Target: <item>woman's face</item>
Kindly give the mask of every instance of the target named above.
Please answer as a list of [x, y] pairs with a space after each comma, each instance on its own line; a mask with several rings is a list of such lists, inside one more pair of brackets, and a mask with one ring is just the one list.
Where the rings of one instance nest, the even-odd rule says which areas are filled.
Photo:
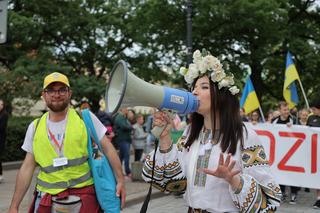
[[253, 112], [252, 115], [252, 120], [254, 121], [258, 121], [259, 119], [259, 114], [257, 112]]
[[308, 113], [309, 115], [308, 111], [304, 110], [302, 110], [299, 114], [301, 120], [306, 121], [308, 117]]
[[207, 76], [203, 76], [197, 80], [195, 85], [192, 91], [192, 94], [196, 96], [198, 98], [199, 102], [199, 107], [197, 111], [199, 114], [204, 115], [210, 115], [211, 107], [211, 99], [210, 90], [209, 79]]

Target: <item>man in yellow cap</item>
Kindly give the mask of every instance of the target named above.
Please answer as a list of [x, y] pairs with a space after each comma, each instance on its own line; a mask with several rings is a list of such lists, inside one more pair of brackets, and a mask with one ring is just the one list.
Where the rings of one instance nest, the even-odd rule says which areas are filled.
[[[70, 100], [72, 95], [68, 78], [64, 75], [58, 72], [54, 72], [44, 78], [42, 96], [49, 110], [49, 111], [29, 125], [22, 148], [27, 153], [23, 163], [17, 176], [16, 185], [9, 212], [18, 212], [19, 206], [30, 184], [36, 166], [39, 165], [40, 169], [36, 182], [36, 191], [33, 203], [30, 208], [29, 212], [51, 212], [52, 199], [71, 196], [81, 203], [81, 208], [80, 212], [99, 212], [100, 208], [96, 199], [93, 181], [88, 163], [87, 138], [87, 131], [84, 123], [75, 110], [69, 107]], [[117, 196], [121, 196], [121, 206], [124, 207], [125, 198], [126, 194], [124, 186], [124, 179], [119, 158], [116, 151], [105, 134], [106, 130], [104, 126], [93, 113], [90, 113], [94, 126], [103, 148], [103, 150], [109, 161], [113, 169], [117, 182]]]

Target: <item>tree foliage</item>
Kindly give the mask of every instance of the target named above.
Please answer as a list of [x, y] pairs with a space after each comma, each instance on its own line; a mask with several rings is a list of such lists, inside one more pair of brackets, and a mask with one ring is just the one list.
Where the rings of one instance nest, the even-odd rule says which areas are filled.
[[[319, 29], [320, 9], [315, 0], [267, 0], [227, 0], [223, 1], [215, 0], [210, 1], [192, 0], [193, 10], [193, 49], [207, 48], [213, 55], [219, 56], [224, 61], [226, 69], [233, 72], [237, 79], [243, 82], [237, 82], [240, 88], [248, 75], [247, 66], [251, 68], [251, 77], [256, 90], [265, 108], [269, 108], [278, 101], [283, 99], [282, 92], [284, 77], [286, 55], [289, 50], [295, 57], [295, 63], [308, 97], [313, 96], [319, 89], [319, 85], [308, 83], [319, 81], [318, 74], [320, 57], [319, 52], [320, 44]], [[153, 34], [152, 38], [160, 38], [152, 41], [154, 47], [165, 47], [161, 54], [169, 56], [172, 51], [177, 57], [182, 56], [186, 51], [184, 39], [186, 35], [186, 22], [181, 22], [181, 18], [186, 15], [185, 6], [187, 1], [151, 0], [145, 3], [146, 10], [142, 10], [142, 16], [146, 27], [150, 26], [148, 32]], [[186, 59], [178, 58], [181, 65]], [[150, 36], [145, 35], [146, 39], [151, 43]], [[304, 104], [301, 92], [300, 103]], [[168, 36], [166, 32], [170, 32]]]
[[[41, 0], [11, 0], [9, 11], [8, 42], [0, 47], [0, 60], [2, 67], [0, 74], [0, 96], [4, 96], [8, 99], [18, 96], [38, 98], [41, 90], [42, 80], [47, 73], [58, 70], [70, 75], [75, 98], [79, 100], [84, 96], [94, 99], [95, 103], [104, 92], [107, 76], [118, 59], [125, 59], [130, 65], [130, 70], [140, 77], [150, 82], [170, 81], [183, 87], [183, 80], [178, 74], [179, 67], [186, 64], [186, 0], [138, 0], [134, 1], [104, 0], [85, 1], [81, 0], [66, 1], [56, 0], [47, 1]], [[213, 0], [209, 1], [192, 0], [193, 12], [193, 49], [206, 49], [223, 60], [225, 69], [233, 72], [236, 77], [238, 86], [242, 88], [244, 80], [248, 75], [247, 67], [250, 65], [252, 81], [264, 107], [269, 108], [274, 103], [282, 99], [282, 92], [286, 53], [290, 50], [293, 55], [296, 66], [308, 97], [312, 97], [319, 89], [320, 85], [312, 82], [319, 82], [320, 76], [316, 74], [320, 66], [320, 9], [315, 0]], [[302, 96], [299, 102], [303, 105]]]

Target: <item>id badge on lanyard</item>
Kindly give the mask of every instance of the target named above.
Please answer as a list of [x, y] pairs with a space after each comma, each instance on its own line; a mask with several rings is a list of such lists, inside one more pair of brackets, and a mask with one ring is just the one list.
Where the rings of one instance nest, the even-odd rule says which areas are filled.
[[60, 157], [58, 158], [54, 158], [53, 161], [53, 167], [57, 167], [64, 166], [68, 164], [68, 159], [65, 157]]

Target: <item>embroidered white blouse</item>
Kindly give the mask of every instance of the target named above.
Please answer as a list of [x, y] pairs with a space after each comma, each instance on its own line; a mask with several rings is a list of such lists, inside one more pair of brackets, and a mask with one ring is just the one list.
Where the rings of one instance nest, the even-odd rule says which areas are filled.
[[[189, 150], [183, 147], [187, 137], [187, 131], [184, 132], [177, 145], [174, 144], [171, 150], [167, 153], [162, 153], [158, 150], [156, 154], [154, 177], [154, 186], [163, 191], [181, 191], [186, 190], [184, 197], [188, 206], [205, 210], [209, 212], [274, 212], [280, 204], [281, 192], [279, 185], [274, 181], [272, 173], [269, 167], [265, 152], [257, 135], [249, 126], [246, 126], [247, 131], [247, 135], [245, 134], [244, 146], [242, 150], [239, 142], [237, 151], [232, 159], [236, 161], [235, 169], [240, 169], [241, 184], [236, 191], [233, 191], [228, 183], [223, 179], [202, 173], [197, 170], [200, 168], [207, 168], [214, 169], [218, 166], [219, 154], [222, 152], [219, 144], [214, 145], [210, 143], [202, 144], [199, 139], [193, 143]], [[153, 160], [154, 151], [147, 156], [142, 175], [146, 182], [150, 182]]]

